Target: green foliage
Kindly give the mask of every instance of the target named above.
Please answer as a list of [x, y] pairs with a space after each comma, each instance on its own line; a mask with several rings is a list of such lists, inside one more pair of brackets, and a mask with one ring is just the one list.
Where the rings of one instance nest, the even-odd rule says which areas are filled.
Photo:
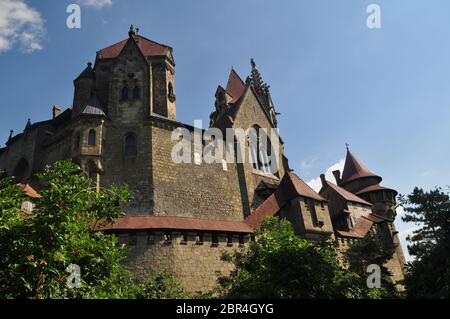
[[[360, 285], [364, 288], [362, 292], [364, 297], [373, 299], [384, 298], [397, 298], [401, 296], [400, 292], [396, 288], [391, 278], [391, 274], [388, 269], [384, 266], [387, 261], [391, 259], [395, 251], [394, 247], [383, 237], [383, 233], [378, 225], [375, 232], [370, 232], [363, 238], [351, 244], [349, 248], [344, 254], [350, 270], [351, 271], [358, 274], [361, 279]], [[379, 266], [381, 271], [381, 288], [371, 288], [369, 289], [365, 283], [368, 275], [367, 271], [368, 265], [375, 264]]]
[[339, 265], [335, 245], [330, 242], [323, 242], [315, 244], [300, 238], [295, 234], [289, 221], [270, 218], [265, 220], [261, 228], [256, 235], [257, 240], [251, 243], [248, 250], [236, 252], [233, 256], [224, 255], [223, 259], [234, 263], [235, 269], [230, 276], [220, 278], [221, 296], [227, 298], [356, 298], [360, 296], [362, 289], [359, 285], [359, 277], [355, 274], [345, 270]]
[[450, 298], [450, 198], [448, 192], [441, 188], [437, 188], [428, 192], [416, 187], [410, 195], [406, 196], [400, 196], [400, 201], [404, 208], [405, 214], [402, 221], [415, 223], [418, 227], [411, 236], [406, 237], [409, 242], [408, 249], [410, 254], [417, 258], [407, 265], [407, 274], [405, 280], [405, 284], [408, 298]]
[[[147, 297], [169, 297], [173, 284], [166, 276], [156, 276], [155, 281], [142, 284], [137, 284], [135, 279], [122, 263], [125, 257], [125, 247], [118, 244], [116, 237], [103, 234], [94, 230], [100, 221], [110, 221], [124, 214], [120, 207], [129, 200], [130, 195], [126, 187], [111, 187], [97, 192], [92, 182], [80, 174], [80, 168], [68, 161], [62, 161], [46, 168], [38, 177], [40, 181], [45, 187], [39, 190], [41, 198], [34, 200], [36, 206], [32, 214], [26, 214], [20, 210], [20, 205], [25, 199], [23, 192], [8, 178], [0, 178], [0, 297], [5, 298], [124, 298]], [[67, 279], [70, 274], [64, 270], [71, 264], [77, 264], [81, 270], [81, 288], [68, 288]]]

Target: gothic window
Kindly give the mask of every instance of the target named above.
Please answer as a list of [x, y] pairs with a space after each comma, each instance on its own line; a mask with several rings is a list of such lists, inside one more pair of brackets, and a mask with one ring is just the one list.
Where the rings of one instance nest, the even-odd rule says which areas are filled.
[[139, 86], [135, 86], [133, 89], [133, 99], [136, 100], [140, 99], [140, 90]]
[[136, 137], [133, 133], [129, 133], [125, 136], [124, 145], [124, 154], [126, 157], [130, 157], [137, 156], [137, 142]]
[[258, 171], [268, 174], [276, 175], [277, 171], [276, 165], [273, 170], [272, 167], [271, 157], [272, 147], [271, 143], [264, 130], [258, 127], [252, 127], [249, 132], [248, 138], [249, 140], [249, 150], [250, 158], [253, 168]]
[[92, 128], [89, 132], [88, 137], [88, 145], [91, 146], [95, 146], [96, 144], [96, 131], [93, 129]]
[[127, 88], [126, 86], [122, 88], [121, 95], [121, 100], [124, 101], [128, 100], [129, 95], [128, 92], [128, 86]]

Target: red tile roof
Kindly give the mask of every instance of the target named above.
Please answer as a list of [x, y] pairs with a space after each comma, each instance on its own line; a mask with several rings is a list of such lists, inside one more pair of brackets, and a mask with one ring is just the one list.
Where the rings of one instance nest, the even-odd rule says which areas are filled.
[[364, 238], [374, 223], [374, 222], [367, 218], [363, 216], [357, 220], [357, 221], [353, 229], [349, 231], [346, 231], [336, 230], [336, 232], [340, 237], [359, 238]]
[[268, 216], [272, 216], [276, 215], [284, 205], [294, 198], [301, 196], [320, 201], [327, 201], [318, 194], [296, 175], [292, 172], [287, 172], [284, 176], [277, 190], [270, 196], [256, 209], [246, 218], [245, 223], [254, 229], [259, 228], [264, 218]]
[[357, 221], [353, 229], [349, 231], [336, 230], [336, 232], [340, 237], [359, 238], [364, 238], [373, 225], [381, 222], [388, 221], [392, 221], [388, 219], [378, 215], [372, 213], [367, 216], [361, 216]]
[[255, 210], [246, 218], [245, 223], [251, 227], [252, 229], [256, 229], [260, 227], [262, 222], [265, 217], [269, 216], [273, 216], [285, 205], [286, 201], [280, 197], [280, 193], [276, 191], [270, 196]]
[[284, 188], [284, 192], [287, 194], [290, 191], [294, 191], [294, 194], [291, 194], [289, 199], [295, 198], [300, 195], [301, 196], [317, 200], [318, 201], [327, 201], [327, 200], [314, 191], [314, 190], [293, 172], [288, 172], [280, 183], [280, 187]]
[[384, 187], [378, 184], [370, 186], [369, 186], [357, 192], [358, 195], [370, 192], [375, 191], [385, 190], [395, 192], [393, 193], [398, 194], [396, 190]]
[[190, 217], [166, 216], [125, 216], [115, 220], [113, 224], [102, 224], [96, 227], [97, 230], [108, 231], [144, 230], [159, 229], [185, 230], [200, 231], [215, 231], [226, 232], [249, 233], [254, 232], [248, 225], [243, 222], [235, 221], [217, 220], [209, 219], [209, 220]]
[[372, 204], [359, 197], [354, 194], [335, 184], [329, 181], [326, 181], [327, 185], [333, 189], [345, 199], [348, 201], [354, 202], [369, 206], [372, 206]]
[[[152, 40], [146, 38], [139, 35], [135, 35], [134, 37], [139, 48], [144, 56], [160, 56], [166, 54], [167, 50], [171, 50], [171, 47], [163, 44], [158, 43]], [[130, 38], [127, 38], [117, 43], [105, 48], [98, 51], [97, 53], [98, 58], [102, 59], [105, 58], [114, 58], [118, 56]]]
[[347, 152], [344, 169], [342, 175], [341, 182], [340, 180], [340, 185], [362, 178], [367, 177], [373, 177], [377, 178], [381, 183], [381, 177], [374, 174], [359, 160], [347, 149]]
[[32, 198], [41, 198], [41, 194], [40, 196], [35, 189], [28, 184], [25, 184], [21, 183], [17, 185], [23, 190], [26, 195]]
[[245, 84], [239, 76], [235, 71], [233, 68], [230, 72], [230, 73], [226, 88], [227, 93], [232, 96], [232, 101], [231, 99], [230, 103], [235, 103], [241, 97], [245, 90], [246, 86]]

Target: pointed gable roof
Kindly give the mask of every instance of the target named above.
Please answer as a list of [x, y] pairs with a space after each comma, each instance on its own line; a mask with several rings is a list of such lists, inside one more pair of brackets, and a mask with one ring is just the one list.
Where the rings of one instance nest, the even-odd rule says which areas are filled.
[[232, 97], [232, 99], [229, 103], [234, 103], [241, 97], [244, 92], [246, 87], [245, 84], [233, 68], [232, 68], [229, 76], [226, 88], [226, 92]]
[[139, 35], [132, 35], [134, 36], [129, 38], [121, 41], [98, 51], [97, 56], [98, 59], [107, 59], [116, 58], [121, 52], [125, 46], [128, 41], [132, 38], [135, 40], [136, 44], [142, 53], [145, 57], [156, 56], [162, 56], [167, 54], [167, 53], [171, 54], [172, 48], [169, 46], [151, 40]]
[[245, 223], [254, 229], [259, 228], [264, 218], [268, 216], [273, 216], [277, 214], [284, 205], [289, 201], [300, 196], [323, 202], [328, 201], [318, 194], [293, 172], [288, 172], [283, 177], [277, 190], [270, 196], [256, 209], [245, 219]]
[[285, 195], [288, 199], [292, 199], [298, 196], [302, 196], [319, 201], [326, 201], [326, 199], [321, 196], [312, 189], [312, 188], [293, 172], [287, 172], [280, 183], [280, 187]]
[[[354, 194], [335, 184], [329, 181], [325, 180], [326, 185], [331, 188], [346, 200], [351, 202], [355, 202], [361, 204], [369, 206], [372, 206], [372, 204], [359, 197]], [[322, 190], [325, 188], [322, 188], [321, 192], [322, 194]]]
[[376, 175], [369, 170], [364, 164], [351, 153], [349, 149], [347, 149], [347, 153], [346, 157], [345, 164], [341, 180], [339, 184], [342, 185], [355, 180], [362, 178], [369, 177], [373, 177], [378, 178], [380, 183], [382, 179], [380, 176]]
[[86, 67], [75, 80], [75, 81], [81, 78], [95, 78], [95, 72], [92, 67], [92, 64], [93, 63], [89, 62]]

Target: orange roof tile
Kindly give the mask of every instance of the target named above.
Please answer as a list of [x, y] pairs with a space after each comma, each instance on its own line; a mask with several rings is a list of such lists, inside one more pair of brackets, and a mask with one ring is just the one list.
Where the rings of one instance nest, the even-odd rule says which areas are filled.
[[230, 73], [226, 88], [227, 93], [232, 96], [232, 101], [231, 99], [230, 103], [234, 103], [241, 97], [245, 90], [245, 84], [239, 76], [235, 71], [233, 68], [230, 72]]
[[[295, 194], [291, 195], [291, 199], [296, 197], [300, 195], [301, 196], [313, 199], [320, 201], [327, 201], [327, 200], [314, 191], [314, 190], [293, 172], [287, 172], [285, 176], [279, 186], [285, 188], [284, 192], [288, 194], [288, 189], [295, 190]], [[285, 184], [290, 184], [289, 186]]]
[[340, 180], [340, 185], [344, 184], [357, 179], [367, 177], [373, 177], [377, 178], [381, 183], [382, 177], [378, 176], [373, 173], [359, 160], [347, 149], [347, 152], [344, 169], [342, 175], [341, 182]]
[[259, 228], [264, 218], [268, 216], [273, 216], [289, 201], [297, 197], [301, 196], [320, 201], [327, 201], [318, 194], [296, 175], [292, 172], [288, 172], [283, 177], [277, 190], [270, 196], [256, 209], [246, 218], [245, 223], [254, 229]]
[[359, 197], [354, 194], [335, 184], [329, 181], [326, 181], [327, 185], [333, 189], [345, 199], [348, 201], [354, 202], [369, 206], [372, 206], [372, 204]]
[[397, 194], [399, 193], [397, 191], [393, 189], [387, 188], [378, 184], [375, 185], [369, 186], [357, 192], [356, 194], [362, 194], [374, 191], [386, 190], [391, 191]]
[[41, 194], [40, 196], [35, 189], [28, 184], [25, 184], [21, 183], [17, 185], [23, 190], [26, 195], [32, 198], [41, 198]]
[[374, 223], [374, 222], [363, 216], [357, 220], [355, 225], [353, 229], [349, 231], [346, 231], [336, 230], [336, 233], [342, 237], [357, 238], [364, 238]]
[[240, 233], [249, 233], [254, 232], [245, 222], [220, 220], [207, 219], [209, 220], [190, 217], [166, 216], [124, 216], [116, 219], [113, 224], [103, 224], [97, 226], [97, 230], [108, 231], [142, 230], [161, 229], [186, 230], [205, 231], [237, 232]]
[[[139, 35], [135, 35], [134, 37], [139, 48], [144, 56], [156, 56], [165, 55], [167, 51], [171, 49], [171, 47], [156, 42], [152, 40], [146, 38]], [[114, 58], [118, 56], [130, 38], [121, 41], [98, 51], [98, 56], [100, 59], [107, 58]]]

